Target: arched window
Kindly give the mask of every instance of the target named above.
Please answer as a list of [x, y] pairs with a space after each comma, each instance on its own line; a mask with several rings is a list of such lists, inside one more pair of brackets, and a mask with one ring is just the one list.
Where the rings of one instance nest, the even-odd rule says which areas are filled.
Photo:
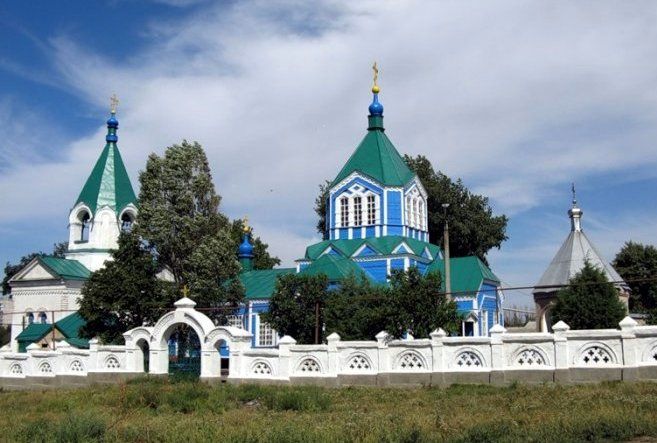
[[47, 322], [47, 314], [44, 312], [40, 312], [39, 315], [39, 322], [42, 324], [46, 324]]
[[425, 223], [424, 212], [424, 205], [423, 200], [419, 200], [419, 223], [418, 228], [421, 229], [426, 229], [424, 223]]
[[131, 232], [134, 221], [132, 214], [126, 211], [121, 216], [121, 231], [126, 232]]
[[376, 213], [375, 198], [377, 198], [373, 195], [368, 195], [367, 198], [367, 224], [370, 225], [374, 225], [376, 222]]
[[413, 222], [413, 226], [415, 227], [419, 227], [418, 207], [418, 201], [417, 199], [413, 199], [413, 217], [414, 215]]
[[407, 196], [406, 201], [406, 223], [409, 227], [411, 224], [411, 220], [412, 220], [411, 216], [412, 208], [412, 203], [411, 205], [412, 200], [410, 196]]
[[341, 209], [340, 207], [341, 213], [340, 211], [341, 217], [340, 216], [341, 221], [341, 227], [345, 227], [349, 226], [349, 201], [347, 197], [343, 197], [340, 199]]
[[357, 226], [362, 226], [362, 199], [360, 196], [356, 196], [353, 198], [354, 204], [354, 225]]
[[80, 235], [80, 242], [88, 242], [89, 230], [90, 216], [88, 212], [84, 211], [78, 215], [81, 224]]
[[32, 312], [28, 312], [26, 315], [26, 319], [28, 324], [33, 324], [34, 322], [34, 314]]

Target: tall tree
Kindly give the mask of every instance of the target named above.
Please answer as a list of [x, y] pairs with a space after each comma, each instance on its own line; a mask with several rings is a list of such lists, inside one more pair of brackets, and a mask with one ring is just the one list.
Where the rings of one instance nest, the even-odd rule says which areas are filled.
[[657, 248], [652, 245], [644, 245], [639, 243], [628, 241], [617, 254], [612, 264], [617, 271], [628, 284], [631, 290], [630, 300], [630, 309], [637, 312], [652, 313], [652, 318], [657, 317]]
[[385, 328], [386, 320], [389, 315], [394, 315], [388, 303], [387, 288], [381, 285], [373, 285], [364, 277], [358, 278], [353, 275], [342, 281], [340, 286], [328, 294], [323, 312], [325, 321], [325, 329], [327, 333], [337, 332], [343, 340], [372, 340], [376, 334]]
[[[506, 227], [509, 219], [504, 215], [494, 216], [487, 197], [471, 193], [460, 179], [453, 181], [440, 171], [436, 172], [428, 159], [420, 154], [416, 158], [405, 154], [404, 158], [409, 167], [418, 175], [428, 194], [428, 226], [430, 239], [436, 244], [442, 241], [445, 218], [442, 204], [446, 203], [450, 205], [447, 214], [450, 231], [450, 250], [453, 257], [476, 255], [485, 262], [487, 253], [494, 247], [499, 248], [506, 239]], [[326, 240], [326, 201], [331, 181], [326, 181], [319, 185], [319, 194], [315, 201], [315, 211], [318, 217], [317, 230]]]
[[439, 272], [430, 273], [425, 276], [415, 267], [411, 267], [407, 271], [395, 270], [391, 274], [388, 292], [390, 314], [386, 316], [386, 331], [397, 338], [408, 332], [417, 337], [428, 337], [433, 330], [440, 328], [449, 333], [458, 332], [461, 319], [457, 311], [455, 302], [447, 300], [441, 289], [442, 280]]
[[139, 200], [140, 205], [135, 232], [145, 240], [161, 266], [169, 269], [178, 285], [188, 285], [195, 300], [201, 307], [223, 306], [237, 303], [243, 298], [243, 289], [236, 278], [240, 268], [235, 252], [238, 244], [231, 235], [231, 226], [227, 217], [219, 212], [220, 197], [215, 191], [207, 158], [199, 143], [184, 141], [180, 144], [168, 147], [163, 157], [152, 153], [139, 177], [141, 186]]
[[460, 179], [453, 181], [440, 171], [435, 171], [429, 160], [421, 154], [414, 158], [405, 154], [404, 158], [409, 167], [417, 174], [428, 194], [428, 226], [430, 238], [435, 242], [441, 242], [445, 220], [442, 204], [446, 203], [450, 205], [447, 214], [450, 232], [450, 252], [453, 257], [476, 255], [486, 263], [486, 256], [489, 250], [495, 247], [500, 248], [501, 244], [507, 239], [506, 230], [508, 219], [505, 215], [494, 216], [487, 197], [471, 193]]
[[[252, 227], [251, 229], [251, 237], [254, 249], [253, 269], [258, 270], [267, 269], [271, 269], [275, 266], [280, 265], [281, 261], [278, 257], [271, 256], [268, 251], [268, 244], [264, 243], [259, 237], [254, 235]], [[231, 228], [231, 236], [234, 242], [238, 243], [242, 241], [244, 222], [242, 219], [236, 219], [232, 221]]]
[[608, 280], [604, 272], [586, 261], [582, 270], [570, 279], [569, 286], [559, 291], [557, 295], [557, 301], [552, 311], [553, 324], [562, 320], [573, 329], [593, 329], [616, 328], [626, 313], [623, 303], [619, 300], [617, 289]]
[[[2, 282], [2, 294], [4, 295], [10, 293], [9, 280], [22, 269], [31, 261], [36, 257], [40, 255], [48, 255], [43, 252], [35, 252], [24, 256], [15, 264], [7, 262], [4, 269], [5, 275]], [[63, 258], [68, 249], [68, 242], [61, 242], [53, 244], [53, 249], [52, 256]]]
[[79, 312], [87, 322], [81, 331], [82, 335], [89, 338], [98, 337], [105, 343], [121, 343], [123, 332], [143, 324], [153, 324], [175, 300], [176, 294], [167, 288], [168, 283], [157, 281], [157, 264], [155, 258], [144, 246], [137, 235], [133, 233], [121, 233], [118, 242], [118, 249], [112, 252], [113, 261], [108, 261], [105, 266], [92, 274], [82, 289]]
[[[282, 334], [291, 336], [296, 339], [298, 343], [307, 344], [315, 343], [315, 335], [317, 315], [316, 310], [319, 306], [319, 324], [323, 325], [323, 310], [322, 306], [327, 297], [328, 291], [328, 278], [324, 275], [311, 276], [300, 274], [288, 274], [280, 276], [277, 280], [274, 292], [269, 302], [269, 312], [264, 314], [263, 319], [267, 322], [277, 331]], [[323, 338], [323, 332], [320, 326], [320, 342]]]

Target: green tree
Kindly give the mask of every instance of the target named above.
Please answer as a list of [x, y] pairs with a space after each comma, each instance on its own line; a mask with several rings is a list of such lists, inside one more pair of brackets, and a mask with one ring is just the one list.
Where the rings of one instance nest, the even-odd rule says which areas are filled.
[[499, 249], [502, 243], [507, 240], [506, 229], [508, 218], [504, 215], [494, 216], [487, 197], [471, 193], [460, 179], [453, 181], [440, 171], [435, 171], [429, 160], [421, 154], [414, 158], [405, 154], [405, 160], [408, 165], [418, 176], [428, 194], [427, 204], [429, 237], [436, 243], [442, 239], [445, 220], [442, 204], [446, 203], [450, 205], [447, 214], [450, 232], [450, 254], [455, 257], [475, 255], [487, 264], [486, 257], [488, 251], [494, 247]]
[[325, 329], [328, 334], [335, 332], [339, 334], [342, 340], [372, 340], [385, 326], [387, 316], [392, 314], [388, 301], [387, 287], [380, 285], [372, 285], [368, 279], [364, 277], [358, 278], [353, 275], [342, 281], [339, 287], [329, 292], [323, 312], [325, 321]]
[[[2, 282], [2, 295], [9, 294], [11, 289], [8, 281], [31, 261], [36, 257], [40, 255], [48, 255], [43, 252], [35, 252], [24, 256], [15, 264], [7, 262], [4, 269], [5, 275]], [[68, 242], [61, 242], [53, 244], [53, 249], [52, 256], [63, 258], [68, 249]]]
[[157, 264], [152, 254], [144, 246], [137, 235], [133, 233], [121, 233], [118, 242], [118, 249], [112, 252], [113, 261], [108, 261], [105, 266], [92, 274], [82, 289], [79, 312], [87, 322], [81, 331], [82, 335], [89, 338], [98, 337], [105, 343], [121, 343], [123, 332], [143, 324], [153, 324], [175, 300], [176, 294], [166, 288], [167, 283], [157, 281]]
[[148, 245], [157, 258], [159, 265], [171, 271], [178, 286], [188, 285], [192, 296], [200, 307], [211, 307], [235, 305], [243, 299], [243, 288], [236, 278], [240, 270], [236, 255], [237, 243], [231, 234], [231, 225], [226, 216], [219, 212], [220, 197], [215, 191], [207, 158], [199, 143], [183, 141], [181, 145], [174, 145], [167, 148], [163, 157], [152, 153], [139, 177], [141, 186], [139, 200], [140, 206], [135, 231]]
[[[254, 248], [253, 269], [259, 270], [266, 269], [271, 269], [275, 266], [280, 265], [281, 262], [279, 258], [271, 256], [268, 251], [268, 244], [264, 243], [260, 238], [254, 235], [252, 227], [251, 229], [251, 238]], [[242, 239], [244, 224], [243, 219], [236, 219], [232, 221], [231, 228], [231, 236], [234, 242], [238, 244], [241, 243]]]
[[630, 300], [630, 309], [637, 312], [652, 313], [651, 317], [655, 317], [657, 313], [657, 248], [652, 245], [644, 245], [639, 243], [628, 241], [621, 249], [616, 256], [612, 264], [617, 271], [628, 284], [631, 290]]
[[441, 277], [439, 272], [430, 273], [425, 276], [415, 267], [411, 267], [407, 271], [393, 270], [390, 279], [390, 286], [388, 290], [388, 314], [386, 318], [385, 331], [398, 339], [408, 332], [417, 337], [428, 337], [431, 332], [439, 327], [450, 333], [459, 331], [461, 319], [457, 311], [455, 302], [447, 300], [441, 289]]
[[[446, 203], [450, 205], [447, 215], [450, 229], [450, 253], [455, 257], [475, 255], [487, 263], [486, 256], [492, 247], [500, 248], [502, 243], [507, 240], [506, 229], [508, 218], [504, 215], [494, 216], [487, 197], [471, 193], [460, 179], [454, 182], [440, 171], [436, 172], [428, 159], [420, 154], [416, 158], [405, 154], [404, 158], [409, 167], [417, 174], [427, 192], [428, 226], [430, 239], [435, 243], [440, 242], [443, 236], [445, 217], [441, 204]], [[318, 217], [317, 230], [326, 239], [327, 234], [326, 215], [326, 205], [330, 181], [326, 181], [319, 185], [319, 193], [315, 201], [315, 211]]]
[[568, 287], [564, 288], [558, 292], [556, 304], [552, 310], [553, 323], [563, 321], [573, 329], [593, 329], [616, 328], [621, 319], [626, 315], [625, 307], [618, 297], [618, 291], [608, 280], [603, 271], [595, 267], [587, 261], [581, 271], [571, 278]]
[[[322, 274], [314, 276], [299, 274], [289, 274], [280, 276], [277, 280], [274, 292], [269, 302], [269, 310], [262, 318], [271, 325], [275, 330], [284, 335], [289, 335], [296, 339], [298, 343], [307, 344], [315, 343], [316, 317], [316, 310], [319, 305], [319, 324], [323, 325], [323, 302], [327, 299], [328, 289], [328, 278]], [[320, 326], [320, 343], [323, 339], [323, 332]]]

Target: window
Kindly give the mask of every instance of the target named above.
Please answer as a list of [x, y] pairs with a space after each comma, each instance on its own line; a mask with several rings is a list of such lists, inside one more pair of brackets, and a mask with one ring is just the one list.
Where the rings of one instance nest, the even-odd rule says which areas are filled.
[[41, 312], [39, 315], [39, 322], [42, 324], [46, 324], [47, 322], [47, 314], [45, 312]]
[[258, 342], [260, 346], [273, 346], [273, 330], [269, 324], [265, 322], [260, 321], [259, 324]]
[[343, 196], [340, 200], [341, 206], [341, 226], [346, 228], [349, 224], [349, 205], [348, 198]]
[[228, 315], [227, 318], [227, 326], [238, 327], [236, 328], [244, 329], [243, 319], [243, 315]]
[[29, 324], [33, 324], [34, 322], [34, 314], [31, 312], [30, 312], [26, 314], [27, 323]]
[[131, 232], [133, 224], [133, 218], [131, 214], [127, 212], [124, 212], [121, 217], [121, 231], [126, 232]]
[[419, 227], [418, 208], [418, 201], [417, 199], [413, 199], [413, 226], [415, 227]]
[[356, 196], [355, 198], [354, 196], [354, 222], [355, 226], [362, 226], [362, 199], [360, 196]]
[[422, 200], [420, 200], [419, 203], [419, 219], [420, 219], [418, 227], [421, 229], [426, 229], [424, 225], [424, 204]]
[[488, 311], [484, 310], [482, 312], [481, 322], [482, 328], [482, 336], [488, 336]]
[[368, 195], [367, 198], [367, 224], [370, 225], [374, 225], [376, 222], [376, 215], [375, 196], [373, 195]]
[[411, 198], [409, 195], [406, 199], [406, 223], [409, 227], [411, 224], [411, 213], [412, 209], [411, 202]]
[[89, 231], [89, 227], [90, 217], [88, 212], [85, 211], [80, 214], [79, 219], [81, 223], [80, 241], [82, 242], [86, 242], [88, 241]]

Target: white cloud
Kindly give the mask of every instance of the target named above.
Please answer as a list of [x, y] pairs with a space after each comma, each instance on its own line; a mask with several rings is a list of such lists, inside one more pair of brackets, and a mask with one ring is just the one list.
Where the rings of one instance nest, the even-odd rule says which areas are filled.
[[[389, 134], [401, 153], [424, 154], [447, 175], [463, 177], [468, 185], [491, 196], [497, 209], [516, 214], [539, 204], [565, 182], [592, 180], [601, 173], [630, 171], [651, 175], [657, 163], [657, 152], [651, 142], [657, 138], [657, 63], [657, 12], [651, 3], [585, 2], [330, 2], [287, 2], [282, 5], [256, 1], [225, 5], [209, 4], [174, 22], [149, 22], [143, 38], [152, 39], [150, 46], [121, 60], [107, 60], [82, 43], [60, 36], [52, 39], [56, 69], [79, 97], [103, 110], [112, 91], [121, 96], [119, 145], [134, 181], [148, 154], [185, 138], [200, 141], [207, 150], [224, 209], [233, 217], [248, 213], [273, 252], [289, 260], [300, 255], [314, 233], [315, 217], [312, 207], [318, 183], [334, 176], [363, 136], [369, 100], [370, 64], [377, 59], [381, 68], [382, 99]], [[39, 207], [46, 218], [71, 205], [102, 146], [104, 128], [71, 144], [68, 157], [57, 164], [37, 166], [16, 162], [11, 173], [0, 177], [0, 187], [13, 195], [0, 198], [0, 220], [15, 221]], [[44, 196], [41, 177], [53, 177]], [[499, 266], [511, 273], [530, 268]], [[533, 248], [526, 253], [544, 254], [546, 250]]]

